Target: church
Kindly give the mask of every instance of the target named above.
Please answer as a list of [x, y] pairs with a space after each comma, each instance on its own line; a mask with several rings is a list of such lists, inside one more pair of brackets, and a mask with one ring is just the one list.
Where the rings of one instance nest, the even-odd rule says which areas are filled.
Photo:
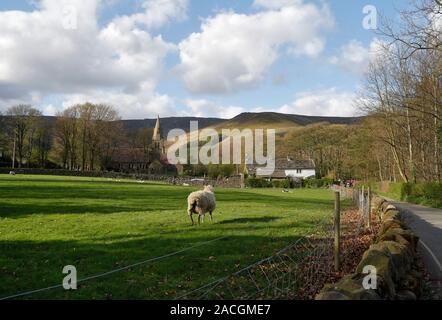
[[130, 147], [128, 146], [120, 148], [114, 153], [108, 171], [113, 171], [127, 173], [154, 174], [163, 174], [174, 175], [178, 174], [176, 166], [168, 164], [167, 155], [166, 141], [163, 136], [161, 125], [160, 117], [158, 116], [151, 141], [147, 148], [135, 147]]

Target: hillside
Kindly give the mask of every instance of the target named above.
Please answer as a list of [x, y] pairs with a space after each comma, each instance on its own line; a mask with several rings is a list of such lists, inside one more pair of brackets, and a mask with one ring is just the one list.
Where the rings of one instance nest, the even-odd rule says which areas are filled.
[[[224, 119], [214, 118], [183, 117], [169, 117], [165, 118], [161, 118], [161, 124], [163, 135], [173, 129], [181, 129], [187, 132], [189, 131], [190, 121], [198, 121], [200, 128], [203, 128], [211, 126], [215, 126], [225, 121]], [[136, 131], [143, 128], [155, 128], [156, 119], [145, 119], [143, 120], [121, 120], [126, 131]]]
[[[163, 133], [168, 132], [173, 129], [182, 129], [188, 133], [189, 129], [190, 121], [198, 121], [200, 125], [200, 128], [203, 128], [211, 126], [216, 125], [225, 121], [224, 119], [212, 118], [182, 117], [170, 117], [166, 118], [161, 118], [161, 125]], [[137, 131], [144, 128], [155, 128], [156, 119], [141, 119], [139, 120], [120, 120], [126, 132], [132, 132]], [[42, 118], [45, 123], [49, 126], [54, 126], [57, 117], [49, 116], [43, 116]], [[10, 117], [6, 116], [0, 116], [0, 124], [4, 123], [5, 127], [9, 123]]]
[[319, 123], [340, 124], [352, 124], [362, 119], [354, 117], [350, 118], [338, 117], [320, 117], [297, 115], [276, 113], [272, 112], [264, 112], [262, 113], [243, 113], [230, 120], [227, 120], [214, 126], [215, 129], [228, 128], [257, 128], [259, 127], [266, 128], [285, 129]]
[[[271, 112], [265, 112], [261, 113], [243, 113], [231, 119], [191, 117], [171, 117], [161, 118], [161, 123], [163, 135], [173, 129], [182, 129], [188, 133], [190, 121], [199, 121], [199, 129], [211, 127], [219, 130], [224, 128], [228, 129], [235, 128], [241, 129], [246, 128], [264, 128], [286, 129], [318, 123], [343, 124], [353, 124], [362, 118], [321, 117], [305, 116], [299, 115], [283, 114]], [[132, 132], [144, 128], [153, 128], [157, 119], [141, 119], [139, 120], [120, 120], [127, 132]], [[45, 116], [43, 118], [46, 123], [51, 127], [55, 122], [57, 117]], [[0, 116], [0, 123], [8, 124], [8, 116]]]

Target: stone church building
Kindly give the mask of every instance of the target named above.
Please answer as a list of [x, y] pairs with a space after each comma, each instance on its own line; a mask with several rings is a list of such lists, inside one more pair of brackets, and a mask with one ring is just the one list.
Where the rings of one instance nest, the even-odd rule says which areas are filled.
[[111, 164], [109, 169], [107, 170], [127, 173], [154, 174], [166, 174], [175, 175], [179, 172], [174, 165], [170, 165], [167, 160], [167, 154], [166, 141], [163, 136], [161, 125], [160, 117], [158, 116], [155, 127], [153, 132], [152, 141], [147, 148], [134, 148], [129, 147], [119, 148], [115, 153], [112, 158]]

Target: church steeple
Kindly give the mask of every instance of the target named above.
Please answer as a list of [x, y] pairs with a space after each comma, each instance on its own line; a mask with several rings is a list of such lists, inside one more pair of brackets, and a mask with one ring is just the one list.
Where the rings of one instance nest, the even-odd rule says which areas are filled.
[[158, 116], [154, 131], [152, 141], [154, 142], [158, 142], [162, 140], [161, 135], [160, 118], [159, 116]]

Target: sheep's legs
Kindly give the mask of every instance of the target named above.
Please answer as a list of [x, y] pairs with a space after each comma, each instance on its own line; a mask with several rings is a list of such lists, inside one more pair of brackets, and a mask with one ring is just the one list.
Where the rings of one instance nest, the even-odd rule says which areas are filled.
[[210, 213], [210, 219], [212, 223], [213, 221], [212, 212], [208, 212]]
[[201, 223], [201, 215], [198, 215], [198, 225], [202, 224]]
[[195, 225], [192, 214], [189, 214], [189, 216], [191, 220], [192, 226]]

